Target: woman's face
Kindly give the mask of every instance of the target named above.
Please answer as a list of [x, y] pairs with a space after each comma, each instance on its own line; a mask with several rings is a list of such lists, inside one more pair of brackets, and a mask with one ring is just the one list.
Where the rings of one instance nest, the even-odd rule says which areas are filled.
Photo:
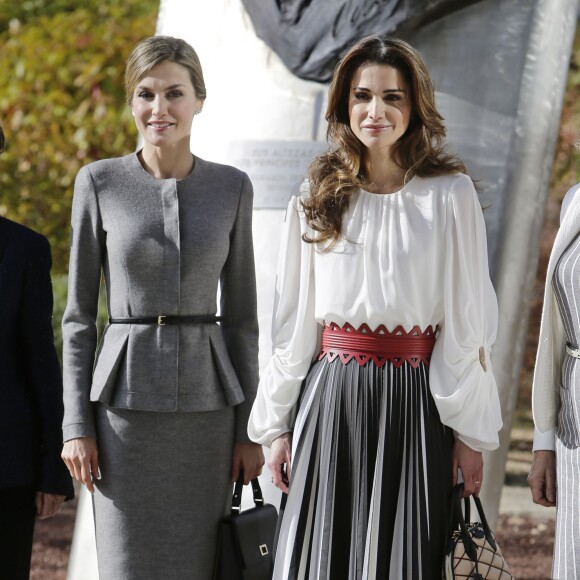
[[368, 63], [360, 66], [353, 76], [350, 89], [348, 106], [349, 112], [350, 126], [353, 132], [366, 148], [372, 151], [383, 151], [388, 154], [392, 146], [407, 130], [411, 114], [411, 100], [408, 86], [402, 74], [396, 69], [387, 65]]
[[196, 95], [187, 69], [176, 63], [166, 61], [154, 67], [141, 79], [134, 90], [131, 104], [137, 127], [146, 144], [156, 147], [169, 147], [185, 141], [188, 148], [194, 114], [201, 110], [203, 103]]

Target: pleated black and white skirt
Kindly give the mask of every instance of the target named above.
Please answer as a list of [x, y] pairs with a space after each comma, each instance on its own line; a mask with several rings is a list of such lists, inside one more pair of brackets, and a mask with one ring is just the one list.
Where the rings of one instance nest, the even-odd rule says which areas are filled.
[[293, 461], [291, 483], [286, 509], [282, 520], [273, 576], [273, 580], [419, 580], [440, 579], [448, 515], [448, 499], [452, 484], [452, 460], [453, 432], [442, 424], [430, 392], [428, 366], [422, 361], [416, 367], [406, 362], [397, 367], [389, 360], [381, 367], [371, 360], [362, 365], [354, 358], [345, 364], [339, 357], [331, 361], [326, 357], [313, 365], [305, 381], [293, 435]]

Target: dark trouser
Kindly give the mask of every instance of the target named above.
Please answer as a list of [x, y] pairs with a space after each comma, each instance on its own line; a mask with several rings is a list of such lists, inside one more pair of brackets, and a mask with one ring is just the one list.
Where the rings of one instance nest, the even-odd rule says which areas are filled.
[[35, 486], [21, 486], [4, 489], [0, 489], [0, 580], [25, 580], [29, 579], [35, 517]]

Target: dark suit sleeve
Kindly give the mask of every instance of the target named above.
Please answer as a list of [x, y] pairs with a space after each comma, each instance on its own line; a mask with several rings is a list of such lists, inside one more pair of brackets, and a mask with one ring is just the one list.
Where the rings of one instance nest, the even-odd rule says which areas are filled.
[[258, 332], [256, 286], [252, 234], [253, 188], [248, 177], [244, 174], [236, 220], [230, 236], [230, 249], [221, 280], [221, 313], [225, 318], [222, 328], [231, 361], [245, 396], [245, 400], [236, 407], [236, 430], [235, 437], [237, 442], [250, 442], [247, 432], [248, 419], [256, 393], [258, 381]]
[[20, 343], [25, 352], [23, 358], [26, 363], [28, 382], [32, 388], [41, 446], [41, 468], [38, 490], [43, 492], [74, 497], [74, 492], [70, 475], [60, 456], [62, 445], [62, 431], [61, 427], [63, 415], [62, 386], [62, 377], [55, 347], [52, 325], [53, 297], [50, 273], [52, 263], [49, 243], [43, 236], [35, 236], [26, 257], [26, 265], [19, 320]]

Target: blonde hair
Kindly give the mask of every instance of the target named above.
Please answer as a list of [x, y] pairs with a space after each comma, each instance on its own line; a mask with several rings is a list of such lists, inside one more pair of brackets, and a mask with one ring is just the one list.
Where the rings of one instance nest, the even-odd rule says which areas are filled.
[[184, 40], [168, 36], [153, 36], [143, 40], [136, 45], [128, 59], [125, 71], [125, 88], [127, 103], [131, 104], [135, 88], [139, 82], [152, 68], [165, 62], [172, 62], [180, 65], [187, 69], [197, 98], [203, 101], [206, 97], [206, 89], [201, 65], [197, 54], [193, 48]]
[[445, 148], [446, 131], [442, 117], [436, 108], [434, 87], [424, 62], [418, 52], [407, 43], [401, 40], [374, 35], [363, 38], [352, 47], [336, 66], [330, 86], [326, 119], [328, 123], [327, 138], [336, 147], [317, 157], [309, 169], [310, 196], [302, 202], [308, 224], [318, 234], [311, 238], [305, 234], [303, 240], [310, 243], [322, 242], [328, 250], [341, 238], [342, 217], [350, 196], [365, 184], [363, 157], [366, 149], [351, 129], [348, 105], [352, 79], [357, 70], [365, 64], [378, 64], [392, 67], [402, 74], [409, 88], [411, 103], [411, 119], [406, 131], [393, 146], [394, 161], [406, 172], [405, 182], [416, 175], [422, 177], [444, 175], [460, 172], [467, 173], [465, 166], [457, 157], [448, 153]]

